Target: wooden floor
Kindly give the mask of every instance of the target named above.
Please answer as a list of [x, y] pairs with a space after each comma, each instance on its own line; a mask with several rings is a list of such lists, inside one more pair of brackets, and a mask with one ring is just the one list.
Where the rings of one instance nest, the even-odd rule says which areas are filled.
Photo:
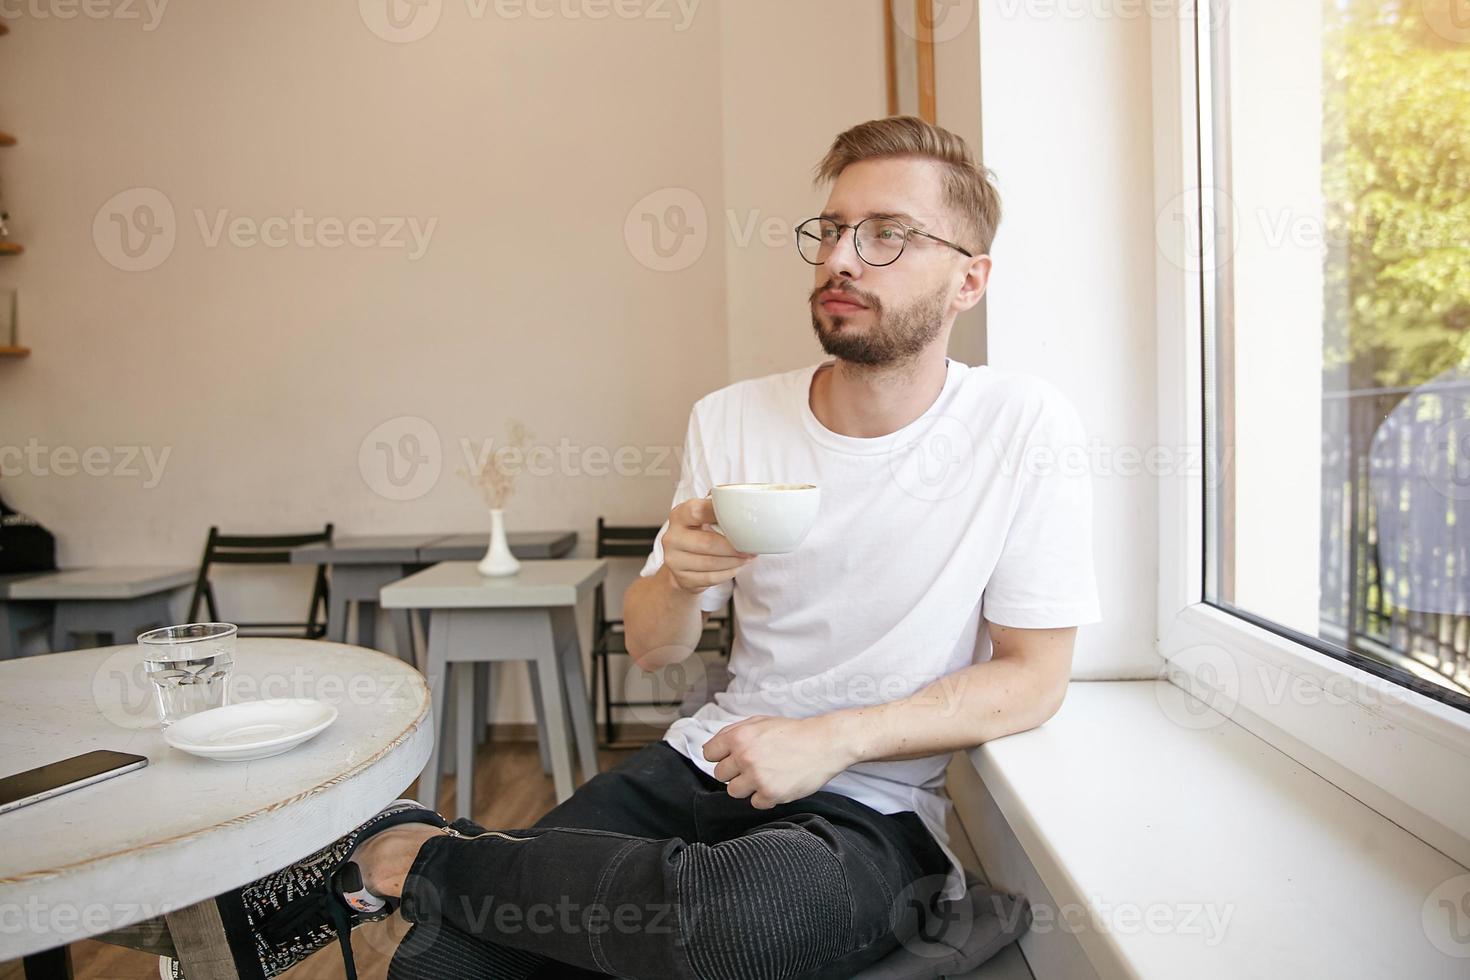
[[[477, 756], [473, 819], [487, 827], [509, 829], [528, 827], [556, 805], [551, 777], [541, 773], [536, 745], [531, 742], [498, 742], [480, 747]], [[91, 941], [81, 941], [71, 946], [74, 974], [77, 980], [158, 980], [158, 957]], [[397, 916], [363, 926], [353, 932], [353, 948], [360, 977], [365, 980], [384, 977], [391, 954], [409, 925]], [[344, 976], [341, 954], [334, 944], [282, 975], [287, 980], [341, 980]], [[456, 803], [453, 777], [444, 779], [438, 806], [444, 813], [453, 813]], [[600, 767], [606, 770], [633, 753], [632, 749], [600, 751]], [[0, 962], [0, 980], [24, 980], [20, 962]], [[413, 797], [417, 784], [404, 795]]]

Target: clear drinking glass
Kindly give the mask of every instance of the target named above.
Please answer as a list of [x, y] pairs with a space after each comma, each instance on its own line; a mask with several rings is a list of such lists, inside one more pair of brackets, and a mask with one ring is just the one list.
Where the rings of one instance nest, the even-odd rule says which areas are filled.
[[143, 649], [145, 673], [155, 686], [163, 727], [197, 712], [228, 704], [228, 683], [234, 660], [237, 626], [224, 623], [202, 623], [166, 627], [144, 633], [136, 640]]

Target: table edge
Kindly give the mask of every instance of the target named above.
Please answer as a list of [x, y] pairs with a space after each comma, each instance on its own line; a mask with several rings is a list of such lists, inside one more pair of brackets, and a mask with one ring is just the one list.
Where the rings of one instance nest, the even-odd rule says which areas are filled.
[[289, 798], [258, 807], [246, 813], [216, 822], [189, 832], [111, 852], [51, 868], [37, 870], [10, 877], [0, 877], [1, 888], [55, 877], [130, 855], [143, 853], [207, 835], [216, 831], [247, 822], [262, 815], [271, 813], [325, 791], [362, 773], [409, 739], [431, 712], [432, 701], [426, 680], [422, 674], [396, 657], [378, 651], [346, 644], [333, 643], [329, 645], [365, 651], [384, 657], [406, 668], [424, 695], [420, 712], [377, 752], [345, 771]]

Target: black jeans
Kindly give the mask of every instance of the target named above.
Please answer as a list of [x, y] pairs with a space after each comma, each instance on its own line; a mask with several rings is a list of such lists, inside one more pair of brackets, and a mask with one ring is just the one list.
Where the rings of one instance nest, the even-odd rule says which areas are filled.
[[656, 742], [591, 780], [529, 829], [489, 832], [465, 819], [451, 825], [468, 838], [435, 837], [422, 846], [405, 883], [401, 913], [414, 924], [394, 954], [388, 980], [502, 980], [615, 976], [646, 980], [844, 980], [899, 946], [904, 897], [921, 879], [931, 885], [949, 871], [945, 854], [913, 811], [886, 815], [838, 794], [822, 792], [765, 811], [737, 798], [666, 742]]

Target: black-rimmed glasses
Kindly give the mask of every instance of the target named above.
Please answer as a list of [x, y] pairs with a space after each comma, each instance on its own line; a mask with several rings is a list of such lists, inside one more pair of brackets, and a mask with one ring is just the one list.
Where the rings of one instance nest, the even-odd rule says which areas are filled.
[[894, 218], [875, 216], [863, 220], [854, 225], [843, 224], [831, 219], [821, 217], [809, 219], [798, 226], [796, 233], [798, 250], [804, 260], [813, 265], [820, 265], [827, 261], [846, 229], [854, 229], [854, 243], [859, 258], [867, 265], [880, 267], [892, 264], [900, 257], [911, 236], [918, 235], [951, 247], [968, 257], [973, 257], [973, 253], [957, 244], [910, 226]]

